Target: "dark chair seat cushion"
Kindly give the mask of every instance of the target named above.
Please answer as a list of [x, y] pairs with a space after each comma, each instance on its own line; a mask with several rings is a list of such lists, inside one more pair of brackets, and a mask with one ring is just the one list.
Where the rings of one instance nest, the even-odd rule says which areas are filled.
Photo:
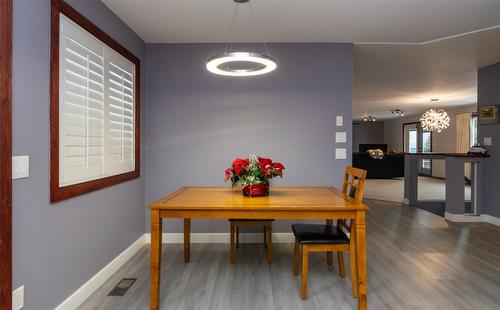
[[344, 244], [349, 243], [349, 239], [347, 235], [340, 229], [336, 226], [331, 225], [313, 224], [293, 224], [292, 229], [296, 239], [300, 244]]

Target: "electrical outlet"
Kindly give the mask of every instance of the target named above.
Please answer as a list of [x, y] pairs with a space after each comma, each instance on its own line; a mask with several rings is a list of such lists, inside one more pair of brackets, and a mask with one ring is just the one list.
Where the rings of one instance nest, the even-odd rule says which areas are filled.
[[19, 310], [23, 308], [24, 306], [24, 286], [22, 286], [13, 291], [12, 302], [12, 309], [15, 310]]

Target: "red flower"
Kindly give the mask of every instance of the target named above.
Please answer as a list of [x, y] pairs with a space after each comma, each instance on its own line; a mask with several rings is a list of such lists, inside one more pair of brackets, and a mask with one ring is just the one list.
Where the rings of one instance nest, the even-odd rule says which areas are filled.
[[230, 168], [226, 169], [225, 172], [224, 181], [226, 181], [230, 178], [232, 173], [232, 169]]
[[272, 164], [272, 160], [267, 158], [259, 157], [258, 158], [258, 163], [262, 173], [266, 175], [270, 175], [271, 173]]
[[273, 169], [279, 173], [281, 174], [285, 168], [283, 164], [279, 163], [274, 163], [273, 165]]
[[262, 170], [267, 169], [272, 165], [272, 160], [267, 158], [259, 157], [258, 158], [258, 163], [259, 165]]
[[240, 174], [242, 170], [246, 170], [249, 165], [249, 159], [245, 159], [237, 158], [233, 161], [233, 167], [236, 175], [240, 175]]

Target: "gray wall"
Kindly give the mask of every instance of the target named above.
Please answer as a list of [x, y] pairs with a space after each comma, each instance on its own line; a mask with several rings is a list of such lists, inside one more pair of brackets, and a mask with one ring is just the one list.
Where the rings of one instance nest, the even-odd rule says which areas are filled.
[[[352, 113], [352, 44], [270, 44], [270, 50], [278, 62], [278, 70], [265, 76], [245, 78], [232, 78], [216, 76], [206, 71], [204, 64], [207, 58], [224, 50], [224, 44], [164, 44], [148, 45], [146, 49], [146, 96], [148, 103], [146, 109], [146, 204], [182, 186], [189, 185], [231, 185], [223, 182], [223, 172], [236, 156], [247, 156], [253, 153], [263, 155], [284, 163], [287, 168], [283, 180], [276, 180], [275, 185], [340, 185], [343, 170], [351, 158], [350, 143], [344, 145], [348, 148], [347, 160], [334, 160], [334, 147], [335, 117], [341, 114], [344, 118], [343, 130], [348, 132], [348, 141], [351, 141]], [[194, 220], [192, 232], [228, 232], [227, 221]], [[180, 220], [169, 220], [164, 229], [168, 232], [181, 232]], [[274, 231], [289, 231], [289, 223], [277, 222]], [[149, 232], [149, 215], [147, 211], [146, 224]], [[250, 48], [261, 50], [259, 45]]]
[[384, 144], [384, 122], [376, 122], [353, 122], [353, 132], [352, 136], [353, 146], [353, 152], [359, 152], [359, 144]]
[[[492, 146], [486, 147], [491, 157], [486, 160], [486, 213], [500, 218], [500, 177], [500, 124], [484, 125], [478, 127], [478, 143], [483, 144], [484, 137], [492, 137]], [[480, 69], [478, 75], [478, 106], [500, 105], [500, 63], [495, 64]]]
[[[13, 288], [25, 284], [25, 308], [38, 310], [53, 309], [144, 233], [144, 177], [52, 205], [49, 201], [49, 84], [50, 0], [29, 1], [15, 0], [14, 5], [13, 74], [13, 143], [14, 155], [30, 155], [30, 178], [14, 180], [13, 191]], [[74, 7], [139, 57], [143, 59], [144, 43], [99, 1], [87, 0], [83, 1], [67, 1]]]

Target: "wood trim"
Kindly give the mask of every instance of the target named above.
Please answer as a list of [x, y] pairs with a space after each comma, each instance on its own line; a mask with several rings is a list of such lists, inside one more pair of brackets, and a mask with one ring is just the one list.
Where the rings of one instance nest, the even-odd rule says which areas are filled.
[[4, 310], [11, 309], [12, 305], [12, 163], [12, 58], [12, 0], [1, 0], [0, 3], [0, 146], [0, 185], [0, 309]]
[[[140, 176], [140, 92], [140, 60], [124, 47], [62, 0], [51, 0], [51, 74], [50, 97], [50, 133], [51, 145], [50, 152], [51, 156], [50, 181], [50, 187], [51, 191], [50, 196], [51, 202], [55, 202], [67, 199], [96, 190], [137, 178]], [[136, 119], [135, 122], [135, 170], [127, 173], [107, 177], [91, 181], [63, 187], [59, 187], [59, 18], [60, 12], [110, 47], [135, 64], [136, 73], [135, 98]]]

